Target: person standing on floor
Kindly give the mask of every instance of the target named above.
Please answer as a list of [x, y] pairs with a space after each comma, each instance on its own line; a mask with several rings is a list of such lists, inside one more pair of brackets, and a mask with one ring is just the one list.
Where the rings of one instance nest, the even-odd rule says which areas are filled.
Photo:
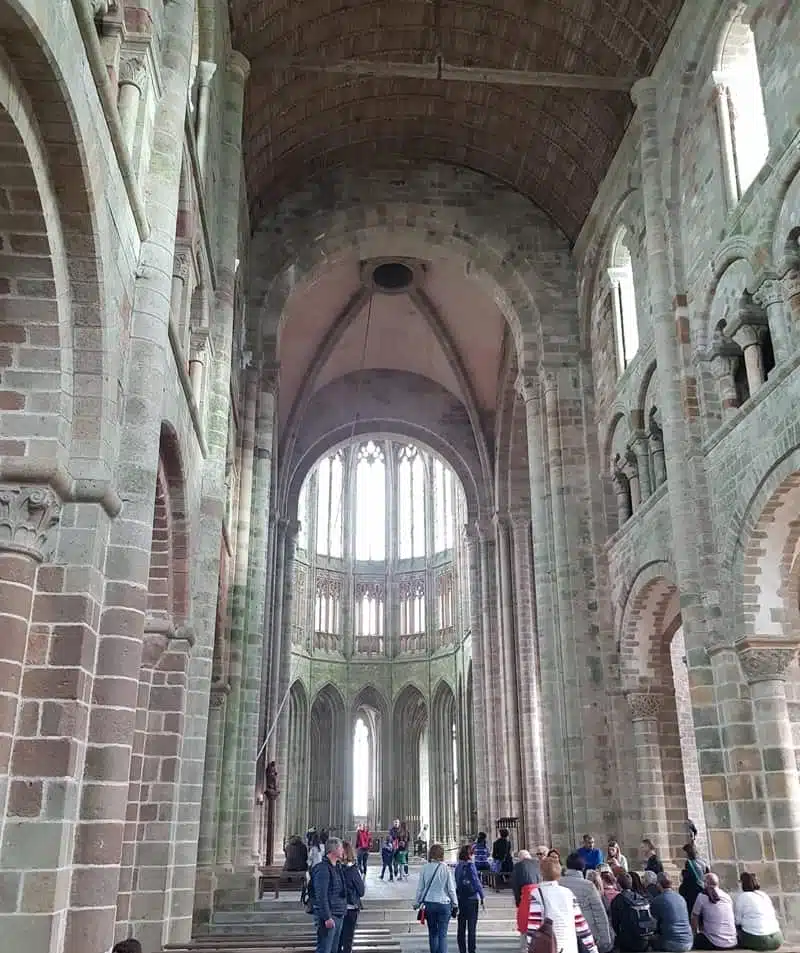
[[358, 825], [356, 837], [357, 864], [362, 876], [366, 877], [368, 864], [368, 860], [371, 846], [371, 834], [367, 824]]
[[342, 841], [337, 838], [329, 836], [325, 845], [326, 853], [321, 862], [315, 865], [312, 871], [313, 899], [312, 909], [316, 931], [316, 953], [337, 953], [344, 919], [347, 909], [347, 894], [343, 868], [339, 863], [343, 855]]
[[576, 852], [584, 860], [585, 870], [596, 870], [604, 860], [602, 851], [595, 846], [595, 838], [590, 834], [583, 834], [583, 842]]
[[610, 953], [614, 946], [608, 917], [603, 903], [601, 894], [594, 883], [584, 878], [584, 857], [577, 851], [569, 855], [566, 862], [566, 869], [559, 880], [560, 885], [571, 890], [577, 900], [600, 953]]
[[540, 863], [547, 853], [547, 847], [541, 846], [536, 849], [536, 859], [532, 858], [530, 852], [523, 849], [517, 852], [517, 862], [512, 870], [511, 884], [516, 906], [520, 906], [523, 887], [529, 884], [538, 884], [541, 880]]
[[344, 878], [346, 893], [346, 912], [342, 926], [338, 953], [352, 953], [354, 935], [365, 887], [359, 866], [356, 863], [356, 858], [351, 844], [345, 840], [343, 844], [343, 857], [342, 870]]
[[381, 847], [382, 870], [379, 878], [383, 881], [385, 872], [388, 868], [390, 881], [394, 880], [393, 866], [394, 864], [394, 854], [395, 852], [393, 842], [388, 835]]
[[425, 907], [425, 919], [428, 929], [430, 953], [447, 953], [447, 930], [453, 911], [457, 911], [458, 902], [452, 870], [444, 863], [444, 847], [440, 844], [432, 844], [429, 851], [429, 862], [424, 865], [420, 873], [414, 908]]
[[484, 893], [477, 870], [472, 858], [473, 852], [471, 845], [463, 845], [460, 850], [454, 876], [458, 903], [458, 920], [457, 939], [459, 953], [476, 953], [476, 933], [479, 909], [479, 903], [483, 907]]

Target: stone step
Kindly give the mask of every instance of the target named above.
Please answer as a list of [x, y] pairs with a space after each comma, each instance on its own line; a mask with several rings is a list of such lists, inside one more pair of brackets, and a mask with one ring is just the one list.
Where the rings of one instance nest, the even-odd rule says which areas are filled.
[[[233, 924], [215, 924], [211, 927], [197, 927], [197, 936], [228, 936], [232, 935], [263, 936], [266, 930], [270, 930], [272, 935], [278, 936], [275, 925], [256, 923], [237, 923]], [[482, 921], [478, 930], [485, 935], [490, 934], [498, 936], [517, 936], [512, 919], [505, 921]], [[392, 924], [392, 935], [395, 936], [424, 929], [414, 918], [404, 922], [399, 922]], [[452, 920], [450, 926], [450, 931], [454, 933], [456, 929], [456, 921]]]

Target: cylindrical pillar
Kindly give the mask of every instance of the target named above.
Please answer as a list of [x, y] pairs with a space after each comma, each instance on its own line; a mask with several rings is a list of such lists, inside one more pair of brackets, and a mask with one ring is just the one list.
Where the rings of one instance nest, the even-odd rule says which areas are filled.
[[[279, 772], [286, 773], [289, 768], [287, 764], [288, 732], [288, 700], [287, 695], [290, 683], [291, 661], [291, 642], [295, 588], [295, 563], [297, 539], [300, 524], [296, 521], [291, 521], [287, 526], [285, 541], [285, 557], [283, 579], [283, 615], [280, 633], [280, 657], [275, 734], [276, 738], [276, 761]], [[283, 851], [286, 819], [285, 812], [285, 794], [282, 794], [277, 806], [276, 815], [276, 827], [274, 841], [277, 856], [282, 856]], [[346, 739], [337, 739], [337, 743], [345, 742], [341, 750], [346, 750]], [[341, 729], [346, 732], [349, 727], [345, 724]]]
[[790, 310], [786, 293], [788, 286], [786, 279], [769, 278], [764, 281], [753, 295], [753, 301], [763, 310], [766, 315], [769, 328], [773, 351], [776, 363], [780, 363], [789, 357], [792, 351], [791, 330], [787, 312]]
[[489, 819], [489, 807], [483, 769], [488, 763], [488, 746], [487, 715], [488, 704], [482, 648], [487, 635], [483, 630], [483, 615], [481, 605], [481, 596], [482, 592], [479, 539], [478, 530], [474, 524], [469, 524], [465, 529], [469, 584], [470, 606], [469, 604], [473, 670], [472, 681], [472, 711], [467, 712], [467, 718], [472, 724], [476, 763], [481, 766], [482, 782], [476, 785], [475, 795], [477, 811], [477, 826], [487, 826]]
[[749, 390], [752, 397], [761, 387], [765, 380], [761, 342], [761, 328], [750, 324], [741, 324], [733, 335], [733, 339], [742, 349]]
[[505, 747], [506, 763], [503, 779], [503, 801], [500, 812], [502, 816], [520, 816], [522, 807], [521, 776], [521, 760], [524, 755], [520, 748], [520, 735], [512, 729], [519, 721], [516, 673], [515, 647], [517, 638], [514, 613], [515, 594], [513, 588], [510, 533], [508, 519], [496, 514], [494, 520], [498, 558], [497, 563], [499, 581], [500, 621], [500, 652], [497, 652], [500, 678], [502, 727], [503, 735], [507, 740]]
[[650, 693], [629, 693], [626, 697], [630, 708], [634, 745], [635, 772], [637, 784], [637, 801], [641, 814], [642, 829], [641, 837], [651, 839], [662, 851], [668, 846], [668, 825], [659, 733], [659, 716], [663, 706], [663, 695]]
[[220, 789], [218, 852], [218, 863], [226, 865], [233, 864], [235, 859], [233, 837], [235, 818], [238, 805], [237, 770], [239, 766], [239, 726], [243, 664], [243, 648], [246, 624], [246, 603], [249, 562], [249, 551], [256, 411], [259, 381], [254, 369], [250, 369], [247, 374], [245, 394], [240, 462], [240, 486], [238, 506], [236, 538], [236, 559], [231, 598], [231, 624], [229, 662], [230, 693], [226, 708], [223, 761]]
[[209, 61], [199, 61], [197, 68], [197, 110], [196, 131], [197, 153], [201, 173], [205, 178], [205, 173], [207, 157], [207, 146], [209, 122], [209, 109], [210, 103], [211, 81], [216, 71], [216, 64]]
[[[759, 821], [758, 817], [745, 818], [752, 833], [761, 836], [764, 853], [775, 858], [780, 886], [785, 895], [795, 894], [800, 873], [800, 780], [798, 776], [792, 726], [787, 703], [785, 682], [788, 668], [796, 656], [800, 643], [797, 639], [763, 638], [744, 638], [736, 643], [741, 668], [750, 687], [756, 741], [760, 750], [763, 781], [760, 799], [767, 815]], [[785, 912], [791, 924], [796, 922], [796, 912], [787, 896]]]

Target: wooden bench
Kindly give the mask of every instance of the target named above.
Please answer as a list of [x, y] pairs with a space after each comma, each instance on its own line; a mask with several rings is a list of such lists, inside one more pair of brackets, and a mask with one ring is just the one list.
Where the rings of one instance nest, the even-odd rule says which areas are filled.
[[274, 891], [274, 898], [279, 898], [281, 887], [295, 887], [299, 890], [305, 881], [306, 871], [288, 871], [280, 867], [273, 866], [260, 868], [258, 887], [258, 894], [259, 900], [270, 890]]

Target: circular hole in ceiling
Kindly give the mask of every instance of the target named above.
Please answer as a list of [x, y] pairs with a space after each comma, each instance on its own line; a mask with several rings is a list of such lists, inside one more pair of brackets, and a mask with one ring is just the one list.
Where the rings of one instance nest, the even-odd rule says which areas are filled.
[[389, 261], [377, 265], [373, 271], [372, 276], [373, 283], [378, 289], [389, 292], [399, 292], [411, 287], [414, 280], [414, 272], [407, 264], [397, 261]]

